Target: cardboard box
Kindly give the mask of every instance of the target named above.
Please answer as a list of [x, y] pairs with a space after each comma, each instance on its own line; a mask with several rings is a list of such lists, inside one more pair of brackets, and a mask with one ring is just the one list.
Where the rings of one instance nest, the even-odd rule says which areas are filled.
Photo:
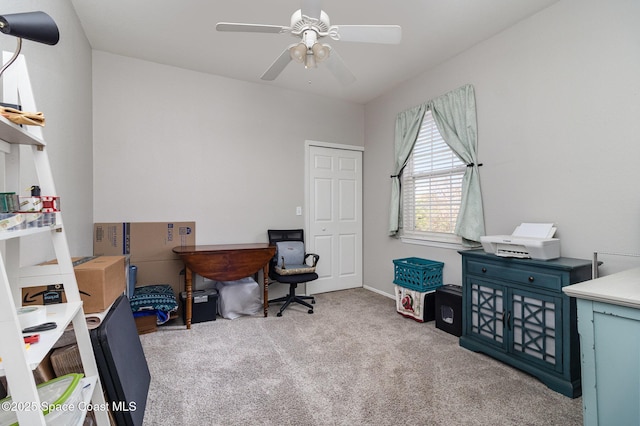
[[180, 258], [171, 250], [177, 246], [195, 245], [195, 222], [127, 222], [123, 223], [94, 223], [93, 255], [131, 255], [131, 264], [142, 261], [174, 260]]
[[49, 352], [43, 359], [37, 367], [33, 370], [33, 374], [36, 385], [49, 381], [56, 377], [55, 371], [52, 365], [50, 354]]
[[134, 318], [136, 325], [137, 330], [139, 335], [151, 333], [157, 331], [157, 317], [154, 311], [153, 315], [149, 315], [139, 316]]
[[[73, 258], [75, 274], [85, 313], [96, 313], [105, 311], [125, 289], [126, 284], [125, 261], [125, 256], [101, 256], [97, 257]], [[59, 284], [33, 287], [22, 288], [22, 304], [26, 306], [32, 304], [52, 304], [66, 302], [63, 286]], [[45, 264], [53, 264], [58, 262], [54, 260]]]
[[170, 260], [152, 261], [136, 262], [137, 270], [137, 278], [136, 287], [158, 284], [167, 284], [171, 286], [177, 299], [181, 292], [185, 290], [185, 277], [183, 272], [185, 267], [183, 261], [179, 260]]
[[184, 268], [184, 264], [172, 250], [176, 246], [195, 245], [195, 222], [127, 222], [123, 223], [94, 223], [94, 239], [93, 243], [94, 255], [130, 255], [130, 264], [137, 267], [137, 276], [136, 287], [155, 284], [170, 284], [177, 298], [184, 289], [184, 276], [180, 274]]

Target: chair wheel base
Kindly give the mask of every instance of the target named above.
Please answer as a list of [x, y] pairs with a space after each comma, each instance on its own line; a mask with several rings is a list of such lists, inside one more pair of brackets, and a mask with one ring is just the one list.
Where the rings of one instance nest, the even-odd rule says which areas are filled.
[[282, 312], [278, 312], [276, 316], [278, 317], [282, 317]]
[[313, 314], [314, 313], [313, 309], [309, 309], [308, 312], [308, 314]]

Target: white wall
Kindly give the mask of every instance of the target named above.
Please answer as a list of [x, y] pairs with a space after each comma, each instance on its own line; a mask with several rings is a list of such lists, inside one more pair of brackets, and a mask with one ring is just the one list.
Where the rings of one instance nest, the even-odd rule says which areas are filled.
[[[25, 40], [22, 50], [27, 66], [37, 108], [46, 117], [46, 125], [42, 130], [51, 164], [57, 192], [60, 197], [64, 214], [64, 221], [71, 253], [76, 256], [92, 254], [92, 199], [93, 193], [92, 170], [92, 104], [91, 81], [91, 50], [74, 10], [68, 0], [47, 1], [39, 0], [3, 0], [1, 14], [36, 11], [40, 10], [49, 14], [59, 27], [60, 41], [56, 46], [50, 46]], [[31, 247], [23, 249], [23, 259], [25, 263], [49, 260], [53, 255], [52, 247], [48, 245]], [[16, 38], [0, 34], [0, 49], [12, 52], [16, 49]], [[31, 179], [27, 179], [17, 188], [6, 188], [24, 195], [30, 193], [25, 189], [36, 183]], [[24, 164], [30, 166], [34, 163], [30, 161]]]
[[[607, 251], [640, 253], [640, 192], [637, 188], [640, 181], [640, 77], [640, 3], [635, 0], [564, 0], [395, 89], [367, 105], [365, 110], [364, 205], [364, 283], [384, 293], [392, 293], [393, 258], [416, 256], [445, 262], [444, 281], [461, 284], [460, 255], [455, 251], [406, 244], [387, 236], [394, 121], [397, 113], [467, 83], [475, 86], [477, 107], [479, 156], [486, 225], [487, 234], [509, 234], [520, 222], [556, 222], [563, 256], [591, 259], [594, 251]], [[603, 256], [602, 274], [606, 274], [640, 264], [640, 259]]]
[[[593, 251], [640, 252], [640, 200], [635, 188], [640, 172], [635, 159], [639, 154], [640, 30], [634, 21], [640, 11], [636, 0], [565, 0], [371, 102], [366, 107], [162, 66], [94, 51], [92, 76], [91, 51], [69, 1], [5, 0], [2, 13], [44, 10], [58, 22], [61, 34], [60, 44], [52, 47], [26, 41], [23, 48], [39, 108], [48, 120], [44, 130], [73, 255], [90, 254], [92, 221], [197, 220], [199, 243], [263, 241], [268, 226], [303, 226], [303, 218], [295, 215], [295, 206], [303, 204], [303, 146], [306, 139], [364, 146], [364, 284], [391, 294], [392, 258], [418, 256], [445, 261], [445, 282], [460, 282], [460, 261], [458, 252], [404, 244], [387, 236], [389, 190], [395, 114], [468, 82], [475, 86], [478, 106], [479, 154], [488, 234], [509, 233], [521, 221], [553, 221], [558, 224], [563, 256], [590, 258]], [[601, 257], [605, 274], [639, 263], [634, 258]], [[13, 51], [15, 39], [0, 34], [0, 48]]]
[[267, 242], [267, 228], [304, 227], [303, 216], [295, 216], [295, 207], [304, 205], [304, 143], [306, 139], [361, 146], [364, 142], [364, 109], [361, 105], [218, 77], [96, 51], [93, 55], [94, 129], [94, 218], [96, 222], [195, 220], [197, 244]]

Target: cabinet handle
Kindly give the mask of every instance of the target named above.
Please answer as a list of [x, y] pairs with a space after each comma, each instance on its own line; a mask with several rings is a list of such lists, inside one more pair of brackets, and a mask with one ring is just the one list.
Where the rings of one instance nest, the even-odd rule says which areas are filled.
[[507, 315], [507, 324], [508, 330], [511, 330], [511, 313], [510, 311]]
[[484, 273], [488, 272], [487, 271], [487, 270], [484, 266], [481, 271]]
[[528, 281], [530, 282], [534, 282], [534, 278], [533, 276], [529, 276]]

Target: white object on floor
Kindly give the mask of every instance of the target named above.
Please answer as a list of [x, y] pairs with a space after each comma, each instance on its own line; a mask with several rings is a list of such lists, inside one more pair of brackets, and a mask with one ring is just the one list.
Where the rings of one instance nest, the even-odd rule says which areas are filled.
[[218, 291], [218, 312], [223, 318], [230, 319], [234, 319], [243, 315], [254, 315], [261, 311], [263, 307], [260, 291], [260, 286], [254, 279], [248, 277], [240, 280], [223, 282], [216, 282], [216, 288]]

